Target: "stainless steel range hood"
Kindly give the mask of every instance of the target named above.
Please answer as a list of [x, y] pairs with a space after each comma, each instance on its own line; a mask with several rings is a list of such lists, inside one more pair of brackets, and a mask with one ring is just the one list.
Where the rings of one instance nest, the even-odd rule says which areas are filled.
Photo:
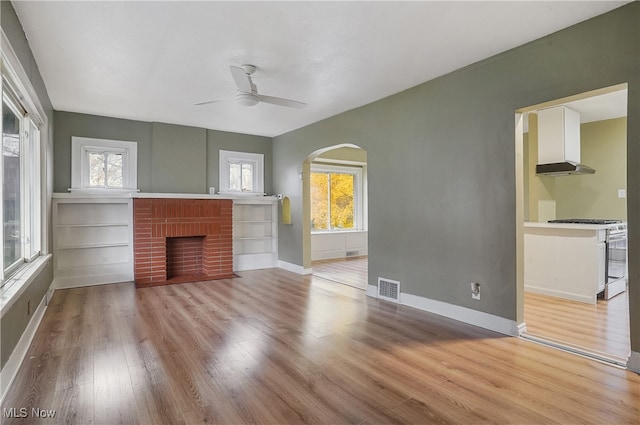
[[538, 163], [536, 167], [536, 174], [540, 175], [559, 176], [586, 174], [594, 174], [596, 170], [580, 162], [580, 116], [577, 112], [565, 106], [558, 106], [538, 111]]
[[587, 165], [581, 164], [576, 164], [569, 162], [559, 162], [561, 163], [542, 164], [536, 165], [536, 174], [542, 175], [557, 176], [573, 175], [588, 174], [594, 174], [595, 170]]

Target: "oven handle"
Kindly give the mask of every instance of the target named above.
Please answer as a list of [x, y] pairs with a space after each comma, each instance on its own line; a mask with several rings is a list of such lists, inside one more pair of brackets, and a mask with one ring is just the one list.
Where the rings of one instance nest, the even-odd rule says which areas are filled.
[[607, 242], [615, 242], [627, 240], [627, 236], [626, 233], [618, 233], [620, 234], [616, 234], [610, 235], [612, 234], [607, 235]]

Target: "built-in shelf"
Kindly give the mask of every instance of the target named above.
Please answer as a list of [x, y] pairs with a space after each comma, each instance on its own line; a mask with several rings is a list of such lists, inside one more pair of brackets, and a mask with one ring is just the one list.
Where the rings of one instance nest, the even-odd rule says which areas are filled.
[[234, 199], [233, 214], [233, 244], [234, 270], [238, 271], [276, 267], [277, 261], [277, 199], [273, 197], [256, 198], [248, 197], [243, 199]]
[[54, 285], [58, 288], [65, 288], [128, 281], [133, 280], [133, 261], [132, 198], [123, 196], [84, 196], [77, 194], [70, 196], [61, 196], [57, 194], [53, 198], [53, 206], [52, 215], [54, 227], [53, 241], [54, 245]]

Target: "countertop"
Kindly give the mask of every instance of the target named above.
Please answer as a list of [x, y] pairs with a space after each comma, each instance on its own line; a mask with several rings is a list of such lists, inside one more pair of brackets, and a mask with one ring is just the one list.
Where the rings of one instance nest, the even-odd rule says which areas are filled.
[[567, 223], [558, 223], [536, 222], [524, 222], [524, 228], [537, 228], [558, 229], [581, 230], [605, 230], [612, 225], [600, 224], [589, 224]]

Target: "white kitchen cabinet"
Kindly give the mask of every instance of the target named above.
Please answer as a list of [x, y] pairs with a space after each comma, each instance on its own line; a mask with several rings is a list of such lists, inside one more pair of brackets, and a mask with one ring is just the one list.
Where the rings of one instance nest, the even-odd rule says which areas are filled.
[[277, 199], [273, 197], [249, 197], [243, 198], [239, 197], [233, 199], [233, 251], [234, 271], [250, 270], [276, 267], [277, 261]]
[[567, 107], [561, 106], [538, 110], [538, 164], [547, 164], [567, 161], [575, 163], [580, 163], [580, 117], [577, 112]]
[[558, 224], [542, 223], [525, 223], [524, 248], [525, 263], [524, 267], [525, 291], [577, 301], [595, 304], [597, 300], [597, 294], [604, 289], [605, 278], [606, 226], [598, 225]]

